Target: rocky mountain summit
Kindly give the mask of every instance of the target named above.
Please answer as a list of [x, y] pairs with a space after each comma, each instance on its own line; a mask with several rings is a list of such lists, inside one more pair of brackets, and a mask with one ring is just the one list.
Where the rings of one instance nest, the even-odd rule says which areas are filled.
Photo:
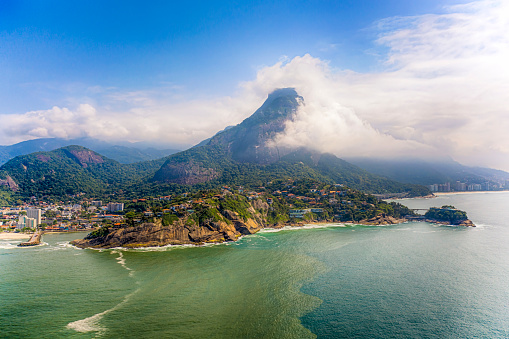
[[373, 193], [396, 192], [407, 192], [411, 196], [429, 194], [425, 187], [408, 184], [403, 185], [393, 180], [371, 174], [331, 154], [311, 150], [307, 148], [295, 148], [278, 146], [274, 141], [277, 135], [285, 131], [286, 123], [294, 118], [300, 106], [305, 104], [305, 98], [301, 97], [293, 88], [284, 88], [273, 91], [260, 108], [238, 125], [225, 129], [206, 141], [190, 149], [170, 156], [152, 178], [153, 183], [170, 183], [190, 185], [203, 184], [216, 185], [236, 183], [244, 185], [250, 184], [258, 179], [261, 182], [283, 177], [302, 177], [313, 178], [328, 182], [344, 183], [350, 187]]

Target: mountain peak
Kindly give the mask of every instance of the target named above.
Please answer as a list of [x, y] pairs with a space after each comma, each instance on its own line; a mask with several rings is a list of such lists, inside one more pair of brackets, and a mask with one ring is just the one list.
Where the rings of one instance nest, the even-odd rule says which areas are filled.
[[239, 162], [246, 162], [262, 164], [268, 164], [279, 160], [281, 156], [287, 153], [287, 150], [275, 148], [277, 147], [268, 146], [268, 141], [272, 140], [277, 134], [283, 132], [286, 126], [286, 122], [292, 119], [303, 100], [297, 93], [294, 88], [282, 88], [272, 92], [262, 106], [240, 124], [222, 132], [217, 134], [209, 140], [208, 145], [215, 146], [220, 146], [226, 148], [230, 156], [235, 160]]
[[281, 97], [292, 97], [297, 98], [297, 97], [301, 98], [298, 94], [295, 88], [280, 88], [276, 89], [268, 95], [268, 97], [264, 104], [270, 103], [274, 100]]
[[300, 97], [294, 88], [283, 88], [281, 89], [277, 89], [268, 95], [268, 97], [261, 107], [252, 115], [240, 124], [248, 127], [254, 124], [267, 123], [279, 120], [279, 121], [291, 119], [292, 115], [297, 111], [298, 107], [304, 100], [301, 96]]

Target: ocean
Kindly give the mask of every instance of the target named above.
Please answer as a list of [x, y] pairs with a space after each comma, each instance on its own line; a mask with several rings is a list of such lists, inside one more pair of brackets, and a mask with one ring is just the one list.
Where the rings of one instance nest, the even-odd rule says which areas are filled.
[[9, 338], [281, 338], [509, 338], [509, 192], [446, 195], [431, 199], [411, 199], [399, 201], [412, 208], [453, 205], [466, 211], [477, 228], [442, 226], [421, 222], [387, 226], [367, 226], [334, 224], [277, 230], [265, 230], [232, 243], [199, 247], [187, 246], [129, 250], [82, 250], [69, 245], [69, 241], [86, 235], [82, 233], [43, 235], [44, 244], [33, 248], [17, 248], [18, 241], [0, 240], [0, 338]]

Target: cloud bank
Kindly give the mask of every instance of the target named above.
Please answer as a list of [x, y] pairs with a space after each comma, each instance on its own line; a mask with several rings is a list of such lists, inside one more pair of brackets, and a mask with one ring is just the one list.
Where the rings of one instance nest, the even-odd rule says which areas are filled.
[[123, 93], [112, 89], [98, 89], [93, 101], [76, 105], [71, 109], [58, 107], [16, 115], [0, 116], [2, 140], [13, 142], [38, 137], [73, 137], [88, 136], [108, 140], [153, 141], [166, 142], [176, 145], [193, 145], [227, 126], [238, 123], [251, 114], [262, 104], [268, 93], [277, 88], [294, 87], [305, 100], [294, 120], [273, 142], [286, 145], [310, 146], [342, 156], [417, 156], [448, 155], [465, 164], [489, 166], [509, 170], [509, 110], [506, 102], [509, 91], [509, 2], [487, 0], [449, 7], [445, 14], [389, 18], [373, 24], [379, 35], [376, 44], [385, 54], [380, 71], [375, 73], [359, 73], [335, 68], [326, 61], [307, 55], [293, 58], [259, 70], [255, 79], [240, 84], [238, 92], [227, 97], [190, 100], [174, 91], [166, 89]]

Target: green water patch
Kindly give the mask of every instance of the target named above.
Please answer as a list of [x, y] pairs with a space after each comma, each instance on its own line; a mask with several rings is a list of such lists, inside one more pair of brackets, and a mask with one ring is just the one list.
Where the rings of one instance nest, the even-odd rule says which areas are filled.
[[46, 245], [29, 248], [2, 249], [1, 253], [10, 253], [0, 258], [0, 298], [1, 302], [0, 313], [0, 332], [2, 337], [12, 338], [31, 337], [51, 338], [66, 337], [94, 337], [97, 333], [93, 332], [87, 333], [77, 332], [66, 327], [71, 322], [91, 316], [101, 311], [110, 309], [122, 302], [126, 295], [135, 289], [134, 283], [126, 280], [128, 272], [114, 259], [118, 256], [110, 253], [101, 253], [76, 249], [68, 245], [68, 241], [78, 236], [69, 234], [55, 235], [43, 235]]
[[140, 289], [123, 308], [104, 316], [102, 323], [109, 330], [104, 333], [106, 337], [128, 337], [139, 336], [147, 338], [173, 337], [177, 338], [190, 337], [237, 337], [259, 337], [298, 338], [315, 337], [312, 333], [301, 325], [299, 318], [304, 314], [319, 306], [320, 302], [318, 298], [299, 292], [303, 282], [313, 278], [321, 266], [314, 258], [303, 255], [297, 255], [288, 251], [266, 248], [252, 248], [247, 244], [243, 246], [217, 246], [205, 248], [189, 248], [183, 251], [155, 252], [124, 252], [126, 263], [132, 268]]

